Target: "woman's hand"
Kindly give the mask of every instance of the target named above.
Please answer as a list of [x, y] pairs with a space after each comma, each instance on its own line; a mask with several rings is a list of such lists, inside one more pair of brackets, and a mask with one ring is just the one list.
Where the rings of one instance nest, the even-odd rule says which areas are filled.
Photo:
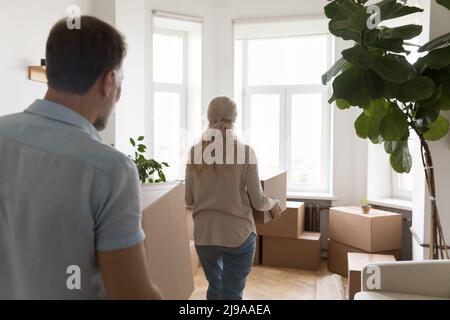
[[272, 216], [272, 219], [275, 220], [281, 217], [281, 210], [280, 203], [277, 199], [274, 208], [271, 209], [270, 212]]

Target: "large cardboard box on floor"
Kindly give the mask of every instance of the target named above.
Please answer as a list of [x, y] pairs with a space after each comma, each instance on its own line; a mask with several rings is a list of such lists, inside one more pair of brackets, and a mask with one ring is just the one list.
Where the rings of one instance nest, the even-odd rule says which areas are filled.
[[261, 255], [262, 249], [262, 237], [258, 236], [257, 235], [256, 242], [256, 247], [254, 259], [253, 265], [260, 265], [261, 263], [262, 253]]
[[142, 225], [146, 235], [145, 246], [148, 262], [149, 270], [155, 283], [161, 290], [165, 298], [171, 300], [185, 300], [189, 299], [194, 289], [193, 271], [192, 267], [190, 243], [188, 233], [184, 195], [184, 185], [180, 183], [167, 183], [163, 184], [151, 185], [143, 187], [141, 198], [141, 203], [143, 210], [143, 218]]
[[271, 221], [266, 224], [258, 224], [257, 229], [258, 235], [262, 236], [277, 237], [288, 238], [292, 238], [297, 239], [303, 234], [304, 230], [304, 203], [296, 202], [287, 202], [286, 206], [286, 210], [279, 219]]
[[321, 259], [321, 233], [310, 233], [306, 232], [296, 239], [273, 237], [263, 237], [263, 246], [262, 250], [263, 254], [262, 259], [263, 265], [290, 268], [310, 270], [319, 270]]
[[187, 219], [187, 223], [189, 240], [194, 240], [194, 229], [193, 214], [193, 210], [188, 208], [186, 209]]
[[198, 272], [200, 267], [200, 261], [196, 250], [195, 243], [192, 239], [190, 242], [191, 261], [192, 265], [192, 271], [194, 277]]
[[[332, 240], [328, 240], [328, 269], [330, 272], [338, 274], [344, 277], [348, 277], [348, 253], [369, 253], [369, 252], [356, 248], [349, 246], [339, 242]], [[394, 256], [399, 261], [401, 257], [401, 249], [394, 249], [396, 250], [391, 250], [376, 252], [376, 254], [383, 255], [390, 255]]]
[[[271, 198], [279, 200], [282, 211], [286, 211], [287, 185], [287, 174], [285, 171], [283, 172], [270, 175], [264, 175], [261, 180], [261, 184], [265, 194]], [[270, 212], [262, 212], [254, 209], [253, 211], [254, 219], [256, 224], [265, 224], [271, 221], [272, 219]]]
[[367, 252], [377, 252], [397, 249], [401, 249], [402, 245], [402, 215], [395, 213], [372, 209], [369, 214], [363, 214], [361, 207], [338, 207], [330, 209], [329, 234], [330, 239]]

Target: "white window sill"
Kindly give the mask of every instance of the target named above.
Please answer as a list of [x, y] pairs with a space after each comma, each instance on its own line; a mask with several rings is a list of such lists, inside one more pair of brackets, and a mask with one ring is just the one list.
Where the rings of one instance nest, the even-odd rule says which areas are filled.
[[295, 200], [299, 199], [314, 200], [324, 200], [333, 201], [337, 200], [337, 197], [333, 196], [332, 194], [324, 193], [310, 193], [292, 192], [288, 192], [287, 194], [287, 198]]
[[367, 202], [372, 205], [382, 206], [385, 207], [402, 210], [412, 211], [413, 207], [413, 205], [412, 201], [396, 199], [371, 199]]

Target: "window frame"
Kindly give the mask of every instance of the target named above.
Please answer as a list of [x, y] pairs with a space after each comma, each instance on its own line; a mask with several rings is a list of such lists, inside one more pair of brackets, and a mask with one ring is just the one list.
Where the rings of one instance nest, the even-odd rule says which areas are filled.
[[[242, 131], [246, 133], [250, 132], [251, 116], [251, 96], [257, 94], [278, 94], [280, 97], [280, 122], [279, 145], [279, 161], [280, 169], [287, 170], [288, 174], [288, 192], [303, 193], [320, 193], [329, 194], [332, 190], [332, 149], [333, 145], [332, 134], [332, 128], [333, 110], [328, 101], [331, 91], [330, 85], [325, 86], [321, 84], [271, 85], [249, 85], [248, 77], [249, 67], [248, 61], [249, 57], [249, 52], [248, 48], [249, 44], [253, 39], [245, 39], [241, 40], [234, 40], [242, 43], [241, 51], [243, 64], [242, 69], [243, 74], [242, 81], [242, 91], [238, 93], [242, 98]], [[292, 129], [291, 125], [292, 105], [292, 97], [296, 94], [321, 94], [322, 96], [322, 155], [321, 171], [324, 175], [320, 184], [293, 184], [289, 178], [289, 174], [291, 171], [291, 139]], [[325, 36], [327, 39], [327, 67], [331, 67], [333, 63], [334, 51], [334, 46], [333, 37], [328, 33], [319, 33], [313, 34], [309, 33], [307, 34], [294, 36], [258, 38], [253, 40], [288, 38], [304, 38], [318, 36]]]
[[[154, 117], [155, 113], [155, 96], [159, 93], [175, 93], [180, 95], [180, 116], [181, 132], [186, 131], [188, 126], [187, 100], [188, 82], [188, 33], [183, 31], [160, 28], [154, 28], [152, 36], [152, 45], [153, 51], [152, 55], [154, 55], [154, 48], [155, 44], [154, 39], [154, 35], [163, 35], [167, 36], [180, 37], [183, 42], [183, 59], [182, 82], [181, 84], [175, 83], [163, 83], [154, 81], [153, 72], [152, 75], [152, 105], [151, 116], [152, 118], [150, 131], [151, 135], [150, 140], [152, 146], [156, 146], [155, 119]], [[149, 152], [151, 157], [155, 157], [156, 148], [150, 148]], [[152, 66], [154, 66], [154, 62], [152, 59]]]

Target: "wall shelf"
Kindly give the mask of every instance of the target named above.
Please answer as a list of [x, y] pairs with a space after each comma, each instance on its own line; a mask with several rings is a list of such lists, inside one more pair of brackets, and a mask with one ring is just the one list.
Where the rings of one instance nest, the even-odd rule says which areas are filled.
[[46, 70], [46, 68], [42, 66], [30, 66], [29, 69], [29, 78], [30, 80], [39, 82], [43, 83], [47, 83]]

